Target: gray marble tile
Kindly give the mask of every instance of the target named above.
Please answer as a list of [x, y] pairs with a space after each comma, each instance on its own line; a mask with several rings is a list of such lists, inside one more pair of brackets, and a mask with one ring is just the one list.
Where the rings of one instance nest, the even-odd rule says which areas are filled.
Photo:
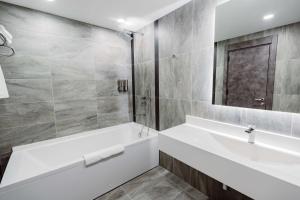
[[95, 63], [95, 79], [98, 80], [110, 80], [127, 79], [127, 80], [131, 77], [130, 72], [131, 74], [131, 68], [127, 65], [122, 65], [110, 64], [106, 64], [96, 60]]
[[112, 113], [119, 112], [123, 113], [127, 113], [129, 112], [128, 107], [128, 99], [129, 99], [128, 95], [125, 94], [120, 96], [102, 97], [98, 98], [97, 103], [98, 101], [98, 112], [99, 114]]
[[175, 77], [174, 81], [175, 81], [173, 86], [174, 90], [174, 98], [176, 99], [180, 99], [191, 100], [192, 95], [191, 86], [192, 83], [191, 78], [191, 58], [190, 54], [184, 54], [176, 56], [177, 57], [173, 59], [173, 68]]
[[153, 61], [154, 59], [154, 23], [152, 23], [148, 25], [140, 30], [138, 31], [143, 34], [136, 34], [134, 38], [134, 46], [135, 52], [134, 56], [135, 64], [144, 62], [149, 61]]
[[97, 115], [97, 101], [95, 100], [76, 100], [72, 101], [68, 101], [60, 102], [55, 103], [55, 116], [57, 121], [60, 121], [66, 119], [80, 119], [86, 117], [93, 116]]
[[214, 111], [214, 120], [223, 122], [228, 123], [237, 124], [241, 124], [242, 122], [242, 113], [243, 109], [235, 107], [223, 106], [214, 105], [213, 107]]
[[119, 32], [95, 26], [92, 26], [92, 29], [91, 40], [99, 46], [100, 43], [102, 46], [109, 45], [119, 47], [125, 47], [130, 48], [131, 46], [131, 40], [128, 40], [128, 37], [125, 37]]
[[54, 100], [55, 102], [64, 101], [75, 100], [92, 99], [96, 99], [96, 82], [94, 81], [74, 80], [54, 80], [53, 83], [53, 92]]
[[55, 80], [94, 80], [95, 78], [95, 69], [94, 60], [92, 59], [51, 59], [51, 66], [52, 78]]
[[192, 98], [193, 100], [202, 101], [211, 101], [212, 99], [212, 95], [213, 73], [213, 53], [214, 49], [211, 47], [212, 48], [203, 49], [199, 51], [194, 51], [192, 54]]
[[205, 0], [194, 0], [193, 2], [194, 4], [193, 9], [193, 50], [198, 49], [210, 47], [212, 47], [214, 43], [214, 32], [215, 16], [215, 9], [216, 1], [212, 0], [211, 1]]
[[160, 106], [160, 126], [161, 130], [163, 130], [181, 124], [185, 122], [185, 116], [190, 114], [191, 112], [191, 102], [183, 100], [181, 101], [182, 100], [165, 99], [161, 98], [159, 108]]
[[44, 23], [45, 17], [41, 16], [40, 12], [25, 8], [16, 6], [14, 5], [1, 2], [0, 7], [0, 22], [7, 27], [17, 27], [20, 29], [24, 29], [34, 31], [42, 32], [46, 31], [47, 26], [48, 25]]
[[118, 91], [117, 80], [100, 80], [96, 81], [96, 91], [97, 97], [115, 96], [117, 96], [121, 94], [123, 94]]
[[273, 97], [273, 105], [272, 110], [274, 111], [289, 112], [296, 113], [300, 113], [300, 95], [292, 95], [278, 94], [274, 94]]
[[130, 199], [122, 189], [123, 188], [117, 188], [113, 190], [102, 196], [95, 199], [96, 200], [130, 200]]
[[174, 37], [175, 17], [175, 12], [171, 12], [171, 13], [159, 19], [158, 23], [159, 23], [158, 29], [159, 45], [159, 58], [161, 59], [169, 57], [171, 57], [173, 53], [173, 45]]
[[[90, 39], [92, 34], [92, 25], [83, 22], [77, 21], [62, 17], [45, 13], [35, 13], [40, 16], [39, 17], [43, 19], [43, 23], [45, 27], [45, 33], [57, 36], [69, 38], [82, 39]], [[32, 20], [32, 18], [29, 19]]]
[[56, 121], [57, 137], [60, 137], [69, 135], [81, 132], [95, 129], [99, 128], [97, 121], [97, 115], [92, 115], [94, 116], [87, 116], [80, 119], [79, 118], [75, 119], [68, 119], [60, 121]]
[[93, 45], [89, 40], [83, 39], [70, 38], [64, 37], [53, 36], [49, 36], [45, 37], [44, 40], [47, 42], [48, 46], [48, 54], [51, 58], [60, 59], [74, 59], [91, 60], [94, 58], [93, 51]]
[[146, 92], [150, 90], [151, 92], [151, 96], [154, 96], [155, 94], [155, 82], [154, 67], [154, 63], [153, 61], [149, 61], [149, 62], [142, 63], [135, 65], [135, 89], [136, 95], [138, 95], [142, 96], [146, 95]]
[[6, 82], [8, 90], [10, 97], [6, 99], [2, 99], [0, 100], [0, 104], [15, 103], [29, 103], [44, 102], [48, 102], [52, 101], [52, 97], [51, 80], [46, 80], [38, 79], [40, 80], [28, 79], [7, 79]]
[[53, 112], [53, 105], [50, 103], [25, 103], [23, 104], [6, 104], [0, 105], [0, 129], [15, 127], [33, 125], [39, 123], [43, 123], [52, 122], [54, 121]]
[[300, 31], [300, 23], [296, 23], [291, 25], [286, 28], [286, 43], [284, 57], [287, 59], [300, 59], [300, 43], [299, 39]]
[[54, 121], [50, 123], [36, 124], [36, 125], [21, 127], [14, 128], [12, 129], [16, 132], [15, 133], [13, 137], [13, 145], [20, 145], [32, 143], [45, 140], [51, 139], [56, 137], [56, 133]]
[[98, 43], [93, 45], [93, 50], [96, 62], [104, 64], [121, 65], [126, 65], [131, 64], [131, 50], [130, 46], [126, 45], [121, 45], [123, 46], [118, 45], [108, 44], [101, 44], [99, 45]]
[[300, 95], [300, 82], [299, 78], [300, 74], [300, 70], [299, 65], [300, 67], [300, 57], [299, 59], [289, 60], [286, 67], [286, 72], [283, 77], [285, 78], [285, 85], [283, 86], [285, 95], [286, 94], [295, 95]]
[[49, 61], [49, 59], [41, 57], [29, 55], [30, 56], [21, 56], [17, 53], [15, 56], [11, 57], [2, 57], [1, 60], [1, 65], [4, 75], [6, 79], [50, 79], [51, 77], [51, 61]]
[[300, 114], [294, 114], [292, 117], [292, 136], [300, 138]]
[[193, 2], [190, 2], [175, 11], [174, 10], [175, 16], [174, 36], [173, 41], [173, 52], [176, 54], [187, 53], [191, 52], [192, 46], [192, 33], [193, 27], [192, 29], [193, 17]]
[[269, 111], [250, 109], [246, 109], [246, 116], [245, 120], [242, 121], [243, 125], [255, 125], [257, 129], [260, 129], [278, 133], [282, 134], [291, 135], [291, 131], [292, 115], [289, 113], [277, 112], [273, 111]]
[[46, 57], [51, 55], [50, 46], [50, 42], [47, 35], [40, 33], [27, 31], [10, 29], [9, 31], [10, 31], [14, 38], [13, 37], [13, 42], [12, 46], [13, 46], [17, 56], [38, 56], [46, 58]]
[[127, 113], [115, 112], [116, 113], [99, 114], [98, 115], [98, 122], [99, 128], [103, 128], [117, 125], [125, 123], [128, 123], [130, 120], [128, 111]]
[[173, 65], [173, 59], [171, 58], [164, 58], [159, 60], [159, 94], [160, 92], [159, 96], [162, 98], [174, 98], [175, 86], [175, 77]]
[[190, 54], [183, 54], [173, 58], [169, 58], [161, 59], [160, 62], [160, 97], [165, 98], [183, 99], [190, 100], [191, 98], [191, 69]]
[[191, 113], [192, 115], [207, 119], [214, 119], [214, 106], [210, 103], [212, 102], [200, 101], [192, 101], [192, 108]]

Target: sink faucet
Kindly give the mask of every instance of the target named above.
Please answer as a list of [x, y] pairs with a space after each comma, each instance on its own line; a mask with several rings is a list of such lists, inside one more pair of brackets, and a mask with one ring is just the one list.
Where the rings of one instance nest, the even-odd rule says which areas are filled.
[[248, 143], [253, 144], [255, 143], [255, 131], [254, 133], [255, 129], [255, 126], [251, 125], [249, 125], [247, 130], [244, 131], [249, 134]]

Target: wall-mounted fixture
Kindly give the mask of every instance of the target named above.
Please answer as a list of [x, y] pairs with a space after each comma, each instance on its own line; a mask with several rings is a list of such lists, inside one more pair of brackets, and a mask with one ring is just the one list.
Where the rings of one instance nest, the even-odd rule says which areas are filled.
[[118, 91], [121, 92], [127, 92], [128, 90], [128, 80], [118, 80], [117, 85], [118, 83]]

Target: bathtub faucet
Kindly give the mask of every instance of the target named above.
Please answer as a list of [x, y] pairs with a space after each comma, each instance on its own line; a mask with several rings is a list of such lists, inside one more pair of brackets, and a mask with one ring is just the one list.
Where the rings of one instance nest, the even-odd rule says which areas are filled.
[[253, 144], [255, 143], [255, 126], [253, 125], [249, 125], [247, 130], [244, 131], [249, 134], [248, 143]]

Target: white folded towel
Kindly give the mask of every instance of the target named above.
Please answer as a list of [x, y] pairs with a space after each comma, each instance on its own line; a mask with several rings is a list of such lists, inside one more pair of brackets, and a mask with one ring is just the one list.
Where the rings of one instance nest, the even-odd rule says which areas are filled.
[[5, 80], [1, 67], [0, 65], [0, 99], [3, 98], [9, 98], [9, 96]]
[[6, 39], [8, 44], [11, 44], [12, 42], [13, 37], [6, 29], [3, 25], [0, 25], [0, 32]]
[[106, 159], [110, 157], [121, 153], [124, 152], [125, 149], [124, 146], [120, 145], [117, 145], [104, 149], [91, 153], [84, 155], [83, 156], [85, 163], [86, 166], [89, 166], [94, 164], [102, 160]]

